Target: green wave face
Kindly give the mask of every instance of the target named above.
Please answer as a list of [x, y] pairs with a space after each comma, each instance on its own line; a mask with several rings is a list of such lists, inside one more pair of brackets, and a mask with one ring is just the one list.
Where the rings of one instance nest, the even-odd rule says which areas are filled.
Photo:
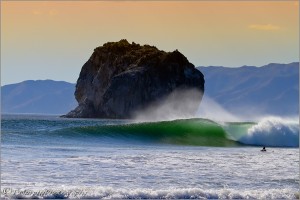
[[230, 123], [226, 123], [222, 126], [226, 133], [227, 138], [231, 140], [238, 141], [246, 134], [248, 129], [255, 125], [256, 125], [256, 123], [250, 122], [228, 122]]
[[226, 146], [235, 146], [240, 145], [232, 140], [228, 140], [225, 132], [220, 125], [212, 121], [203, 119], [187, 119], [185, 120], [165, 121], [157, 122], [137, 123], [122, 125], [95, 126], [91, 127], [87, 127], [73, 128], [73, 131], [88, 134], [99, 135], [107, 137], [118, 139], [126, 139], [124, 140], [132, 139], [147, 142], [164, 143], [169, 144], [186, 145], [209, 146], [223, 147]]

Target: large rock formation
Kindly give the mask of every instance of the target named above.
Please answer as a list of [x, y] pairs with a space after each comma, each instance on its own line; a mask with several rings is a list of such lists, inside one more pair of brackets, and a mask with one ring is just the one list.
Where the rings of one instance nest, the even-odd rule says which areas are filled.
[[[195, 89], [199, 95], [192, 95], [194, 105], [189, 105], [183, 100], [175, 105], [188, 112], [195, 112], [201, 100], [204, 89], [204, 78], [202, 73], [196, 69], [179, 51], [167, 52], [162, 51], [153, 46], [146, 45], [142, 46], [133, 42], [131, 45], [127, 40], [122, 40], [118, 42], [109, 42], [100, 47], [97, 47], [88, 61], [82, 67], [76, 86], [75, 97], [79, 104], [77, 108], [65, 115], [65, 117], [84, 118], [132, 118], [135, 113], [157, 103], [175, 91], [180, 91], [188, 89]], [[176, 100], [181, 94], [177, 92]]]

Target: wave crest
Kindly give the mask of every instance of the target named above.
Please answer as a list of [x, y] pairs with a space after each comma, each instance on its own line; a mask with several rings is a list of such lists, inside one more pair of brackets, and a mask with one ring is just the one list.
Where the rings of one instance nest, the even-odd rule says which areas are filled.
[[287, 120], [277, 117], [268, 117], [263, 119], [259, 122], [248, 129], [246, 134], [239, 139], [238, 141], [245, 144], [252, 145], [270, 146], [277, 147], [299, 147], [299, 126], [298, 122]]

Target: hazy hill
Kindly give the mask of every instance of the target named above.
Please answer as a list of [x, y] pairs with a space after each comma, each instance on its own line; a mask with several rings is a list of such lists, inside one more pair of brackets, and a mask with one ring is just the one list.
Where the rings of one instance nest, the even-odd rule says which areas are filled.
[[35, 81], [29, 80], [23, 82], [14, 84], [6, 85], [1, 87], [1, 109], [2, 113], [28, 113], [51, 114], [64, 114], [75, 107], [77, 103], [74, 98], [75, 84], [68, 83], [63, 81], [41, 80]]
[[225, 109], [237, 114], [249, 113], [264, 114], [287, 115], [295, 115], [299, 113], [299, 62], [295, 62], [288, 64], [276, 64], [272, 63], [261, 67], [247, 66], [237, 68], [215, 67], [217, 66], [203, 67], [197, 67], [204, 74], [205, 80], [205, 94], [216, 101], [218, 103]]

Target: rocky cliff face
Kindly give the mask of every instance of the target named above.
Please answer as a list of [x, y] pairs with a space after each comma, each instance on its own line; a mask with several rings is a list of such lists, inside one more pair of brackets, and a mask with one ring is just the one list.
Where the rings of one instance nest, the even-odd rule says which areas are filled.
[[204, 79], [203, 74], [194, 67], [180, 51], [166, 52], [162, 51], [153, 46], [146, 45], [142, 46], [134, 43], [130, 44], [125, 39], [118, 42], [109, 42], [100, 47], [96, 48], [90, 58], [83, 66], [76, 85], [75, 97], [79, 104], [77, 108], [65, 115], [65, 117], [84, 118], [132, 118], [135, 113], [142, 110], [166, 97], [176, 90], [194, 89], [199, 92], [199, 95], [193, 95], [195, 105], [186, 105], [186, 102], [177, 103], [178, 108], [188, 108], [186, 112], [194, 112], [197, 108], [201, 100], [204, 89]]

